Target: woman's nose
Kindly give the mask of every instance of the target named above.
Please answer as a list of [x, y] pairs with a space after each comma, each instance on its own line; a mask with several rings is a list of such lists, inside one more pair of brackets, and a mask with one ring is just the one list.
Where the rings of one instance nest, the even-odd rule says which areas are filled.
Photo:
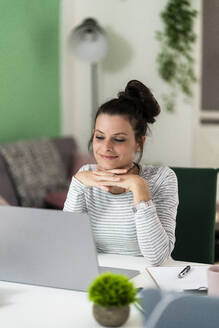
[[110, 151], [112, 150], [112, 143], [109, 141], [105, 141], [104, 146], [105, 146], [105, 150]]

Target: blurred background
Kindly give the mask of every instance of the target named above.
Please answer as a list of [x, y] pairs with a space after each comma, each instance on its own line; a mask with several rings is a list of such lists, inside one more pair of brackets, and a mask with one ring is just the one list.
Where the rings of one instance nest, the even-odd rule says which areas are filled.
[[218, 0], [190, 0], [191, 7], [199, 12], [194, 21], [194, 31], [197, 37], [192, 50], [194, 61], [194, 69], [197, 80], [193, 85], [193, 96], [186, 102], [182, 94], [178, 94], [173, 112], [167, 111], [162, 95], [171, 91], [158, 72], [157, 56], [160, 50], [160, 44], [156, 38], [156, 31], [162, 31], [164, 27], [160, 15], [169, 1], [121, 0], [0, 0], [0, 143], [23, 139], [31, 139], [41, 137], [74, 136], [78, 143], [82, 152], [86, 152], [91, 129], [92, 105], [92, 64], [87, 61], [81, 61], [76, 57], [70, 44], [73, 29], [82, 23], [85, 18], [93, 17], [104, 30], [108, 41], [108, 49], [106, 55], [96, 66], [96, 89], [98, 90], [96, 103], [100, 104], [114, 96], [132, 79], [139, 79], [151, 89], [161, 106], [161, 113], [155, 124], [151, 126], [151, 133], [148, 137], [142, 162], [161, 165], [193, 167], [219, 167], [219, 83], [218, 79], [219, 73], [219, 5]]

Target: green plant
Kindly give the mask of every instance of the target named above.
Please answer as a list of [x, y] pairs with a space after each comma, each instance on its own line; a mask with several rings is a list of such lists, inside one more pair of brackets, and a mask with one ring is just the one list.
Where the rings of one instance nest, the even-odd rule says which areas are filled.
[[105, 307], [112, 306], [120, 306], [127, 305], [136, 301], [137, 301], [135, 296], [137, 291], [133, 284], [134, 283], [129, 282], [127, 277], [119, 274], [115, 274], [108, 272], [110, 273], [104, 273], [99, 275], [93, 282], [90, 286], [88, 292], [89, 299], [94, 302], [94, 304], [100, 305]]
[[175, 100], [178, 86], [186, 97], [192, 97], [192, 83], [196, 80], [193, 67], [194, 61], [192, 54], [192, 46], [196, 39], [196, 35], [193, 31], [194, 19], [197, 15], [197, 11], [192, 9], [191, 6], [190, 1], [186, 0], [169, 0], [165, 8], [161, 13], [161, 18], [165, 27], [163, 31], [156, 32], [156, 37], [161, 45], [161, 50], [157, 58], [159, 74], [163, 80], [167, 82], [171, 87], [172, 91], [169, 95], [165, 95], [164, 99], [167, 110], [173, 111], [175, 104]]

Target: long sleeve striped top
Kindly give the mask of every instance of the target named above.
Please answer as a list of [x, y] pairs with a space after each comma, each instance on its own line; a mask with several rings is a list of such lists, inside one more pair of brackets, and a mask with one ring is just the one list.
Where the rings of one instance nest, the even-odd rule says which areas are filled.
[[[64, 211], [77, 212], [84, 212], [89, 215], [93, 232], [95, 239], [98, 252], [138, 256], [144, 256], [148, 265], [159, 265], [169, 258], [174, 247], [175, 239], [175, 233], [176, 217], [178, 202], [178, 194], [177, 179], [175, 173], [169, 167], [157, 167], [140, 165], [139, 175], [147, 181], [152, 200], [149, 207], [147, 203], [140, 203], [134, 208], [132, 192], [127, 192], [120, 194], [113, 194], [96, 187], [87, 187], [75, 178], [73, 176], [64, 207]], [[95, 170], [96, 165], [87, 164], [83, 166], [79, 171], [90, 170]]]

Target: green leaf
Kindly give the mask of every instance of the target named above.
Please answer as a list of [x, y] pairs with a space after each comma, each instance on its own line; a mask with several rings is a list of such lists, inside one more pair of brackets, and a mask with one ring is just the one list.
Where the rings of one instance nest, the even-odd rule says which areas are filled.
[[[198, 13], [196, 10], [192, 9], [190, 1], [186, 0], [169, 0], [164, 10], [160, 15], [164, 26], [163, 31], [156, 31], [156, 39], [160, 42], [161, 50], [157, 57], [158, 71], [161, 78], [171, 86], [177, 87], [180, 90], [188, 97], [192, 96], [191, 86], [196, 80], [193, 67], [194, 61], [192, 54], [193, 47], [192, 46], [196, 39], [196, 36], [193, 30], [194, 20]], [[167, 95], [165, 99], [166, 109], [173, 112], [175, 104], [175, 95]]]
[[105, 307], [114, 305], [115, 306], [120, 306], [127, 305], [136, 301], [136, 289], [133, 284], [134, 283], [129, 282], [128, 278], [125, 276], [116, 274], [110, 273], [104, 273], [99, 275], [93, 282], [90, 286], [88, 292], [88, 296], [90, 300], [99, 305], [105, 306]]

